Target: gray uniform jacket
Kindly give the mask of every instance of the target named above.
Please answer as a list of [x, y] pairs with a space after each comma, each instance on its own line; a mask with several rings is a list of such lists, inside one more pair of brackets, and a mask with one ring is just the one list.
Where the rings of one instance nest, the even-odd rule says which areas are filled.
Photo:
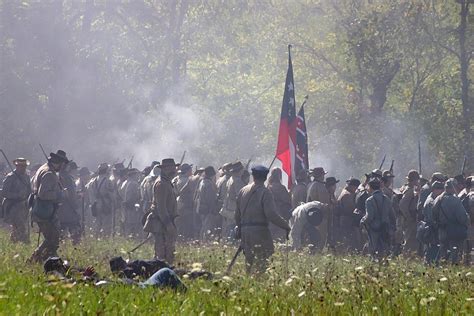
[[26, 213], [27, 209], [26, 202], [27, 204], [27, 199], [31, 192], [31, 186], [29, 177], [25, 174], [14, 173], [10, 172], [6, 177], [3, 182], [3, 188], [1, 192], [0, 201], [3, 197], [3, 201], [2, 204], [5, 220], [7, 223], [11, 223], [11, 219], [14, 218], [16, 213]]

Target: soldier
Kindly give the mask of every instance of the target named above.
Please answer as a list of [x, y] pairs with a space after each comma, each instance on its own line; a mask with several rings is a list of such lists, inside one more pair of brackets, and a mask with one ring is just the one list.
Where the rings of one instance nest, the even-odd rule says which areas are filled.
[[140, 193], [142, 208], [143, 213], [149, 212], [148, 211], [151, 206], [153, 197], [153, 187], [154, 183], [158, 177], [159, 177], [160, 173], [159, 163], [156, 163], [147, 175], [141, 182], [140, 187]]
[[[117, 215], [119, 216], [123, 213], [122, 204], [122, 200], [119, 191], [121, 188], [124, 181], [126, 180], [127, 170], [122, 162], [118, 163], [115, 163], [112, 168], [112, 172], [109, 178], [114, 188], [112, 198], [112, 204], [113, 204], [112, 208], [113, 210], [111, 215], [112, 217], [112, 230], [115, 235], [116, 223]], [[120, 229], [121, 234], [125, 234], [122, 225]]]
[[468, 235], [465, 245], [464, 262], [465, 265], [469, 266], [471, 262], [471, 258], [472, 248], [474, 241], [474, 186], [473, 188], [474, 176], [469, 176], [471, 177], [466, 178], [466, 191], [467, 195], [462, 201], [465, 208], [469, 215], [471, 220], [471, 224], [469, 228]]
[[455, 194], [459, 196], [459, 194], [463, 192], [465, 188], [466, 180], [464, 176], [465, 175], [459, 174], [461, 175], [457, 175], [453, 178], [455, 179], [457, 184], [455, 186]]
[[311, 170], [309, 174], [314, 177], [314, 181], [309, 184], [308, 187], [307, 197], [306, 202], [314, 201], [318, 201], [322, 203], [329, 204], [329, 195], [326, 188], [325, 183], [325, 175], [327, 174], [322, 167], [318, 167]]
[[77, 196], [79, 200], [81, 211], [81, 219], [82, 223], [81, 226], [84, 233], [86, 232], [86, 227], [92, 227], [92, 217], [89, 210], [90, 204], [90, 195], [88, 190], [87, 185], [91, 179], [91, 173], [87, 167], [82, 167], [79, 171], [79, 175], [76, 181], [76, 188]]
[[294, 209], [300, 205], [305, 203], [306, 201], [307, 189], [308, 178], [308, 174], [307, 170], [301, 170], [297, 173], [296, 178], [296, 185], [292, 187], [290, 192], [291, 196], [291, 205], [292, 209]]
[[369, 194], [372, 195], [366, 199], [366, 213], [362, 219], [361, 224], [367, 232], [369, 241], [368, 248], [369, 252], [374, 258], [378, 257], [379, 259], [384, 257], [387, 253], [390, 240], [390, 233], [391, 227], [394, 227], [393, 216], [392, 204], [388, 197], [383, 194], [380, 190], [380, 180], [376, 179], [369, 180]]
[[408, 174], [407, 179], [407, 183], [400, 191], [402, 195], [399, 205], [402, 218], [403, 228], [405, 239], [405, 245], [404, 250], [409, 253], [417, 252], [419, 247], [418, 242], [416, 238], [416, 234], [418, 217], [417, 208], [418, 197], [419, 173], [415, 170], [411, 170]]
[[220, 215], [217, 208], [217, 188], [215, 178], [216, 173], [214, 168], [211, 165], [205, 168], [204, 176], [197, 189], [196, 196], [196, 212], [201, 216], [202, 228], [200, 235], [202, 240], [206, 241], [214, 237], [218, 237], [218, 231], [220, 220]]
[[[310, 175], [314, 176], [314, 181], [310, 183], [308, 187], [307, 198], [307, 202], [316, 201], [329, 205], [330, 203], [330, 196], [326, 187], [325, 180], [325, 175], [327, 174], [322, 167], [318, 167], [310, 170]], [[321, 244], [317, 247], [320, 249], [324, 248], [327, 242], [328, 234], [328, 230], [329, 220], [328, 216], [325, 216], [322, 223], [318, 226], [318, 230], [321, 237]]]
[[227, 188], [226, 185], [231, 176], [229, 171], [232, 166], [232, 163], [225, 163], [220, 169], [221, 174], [219, 178], [217, 179], [216, 184], [218, 191], [218, 206], [219, 210], [221, 210], [223, 206]]
[[237, 238], [241, 240], [241, 245], [245, 257], [247, 273], [263, 273], [266, 269], [269, 257], [273, 254], [274, 248], [272, 236], [268, 227], [269, 223], [273, 223], [286, 231], [288, 236], [290, 228], [287, 222], [280, 216], [276, 213], [274, 200], [271, 192], [264, 186], [269, 170], [269, 169], [263, 166], [256, 166], [252, 168], [252, 174], [254, 183], [246, 186], [240, 191], [237, 201], [237, 206], [235, 219], [237, 227]]
[[[279, 215], [284, 219], [288, 221], [291, 217], [292, 208], [291, 203], [291, 197], [286, 187], [282, 185], [282, 171], [279, 167], [275, 167], [271, 170], [268, 182], [267, 187], [272, 193], [275, 203], [276, 210]], [[270, 230], [274, 239], [274, 240], [283, 241], [285, 238], [285, 231], [278, 226], [270, 224]]]
[[300, 205], [292, 212], [292, 216], [290, 220], [290, 225], [291, 229], [290, 236], [290, 241], [293, 249], [298, 250], [304, 246], [304, 242], [306, 238], [313, 249], [320, 237], [317, 230], [314, 228], [321, 224], [323, 217], [327, 215], [327, 206], [317, 201], [311, 201]]
[[442, 259], [446, 260], [450, 259], [452, 264], [456, 264], [460, 261], [458, 255], [467, 236], [468, 228], [470, 224], [470, 218], [463, 206], [461, 200], [455, 195], [456, 181], [455, 179], [449, 179], [445, 184], [445, 192], [438, 197], [437, 198], [432, 209], [433, 218], [434, 222], [438, 228], [438, 236], [440, 243], [440, 248], [436, 260], [437, 264]]
[[402, 247], [403, 243], [403, 232], [402, 223], [403, 223], [399, 208], [399, 197], [392, 188], [393, 184], [393, 178], [395, 177], [391, 171], [385, 170], [381, 179], [381, 189], [382, 193], [388, 197], [392, 202], [393, 213], [395, 217], [395, 230], [393, 235], [391, 235], [391, 242], [390, 240], [391, 247], [391, 251], [392, 255], [398, 256], [401, 252]]
[[159, 259], [163, 259], [172, 265], [174, 261], [175, 246], [177, 237], [177, 230], [175, 224], [175, 220], [177, 216], [177, 208], [176, 195], [172, 184], [172, 180], [176, 174], [176, 170], [179, 165], [171, 158], [163, 159], [160, 166], [161, 170], [160, 176], [156, 181], [154, 185], [152, 211], [147, 217], [143, 230], [154, 235], [155, 242], [154, 247], [155, 253], [155, 257]]
[[173, 181], [174, 188], [177, 195], [177, 207], [178, 217], [176, 221], [178, 236], [184, 240], [191, 240], [195, 237], [193, 205], [193, 199], [197, 182], [192, 180], [192, 165], [184, 163], [186, 164], [181, 165], [177, 177]]
[[437, 181], [443, 183], [447, 180], [445, 176], [442, 173], [436, 172], [432, 174], [431, 181], [421, 186], [419, 197], [417, 205], [417, 209], [419, 212], [423, 210], [425, 202], [428, 197], [431, 193], [432, 189], [431, 187], [433, 183]]
[[330, 201], [327, 207], [328, 210], [327, 215], [327, 229], [328, 233], [327, 242], [329, 248], [333, 250], [335, 246], [334, 235], [334, 213], [336, 212], [337, 204], [337, 200], [335, 196], [336, 187], [339, 181], [334, 177], [326, 177], [325, 185], [329, 195]]
[[437, 181], [433, 181], [435, 182], [430, 183], [430, 190], [431, 192], [428, 196], [425, 202], [424, 206], [422, 210], [423, 219], [426, 223], [429, 228], [429, 236], [427, 236], [425, 251], [425, 263], [432, 264], [435, 260], [439, 250], [438, 232], [434, 221], [433, 214], [432, 210], [435, 203], [436, 198], [444, 191], [444, 183]]
[[194, 189], [193, 194], [193, 222], [194, 224], [192, 233], [195, 238], [198, 239], [201, 237], [202, 225], [202, 220], [201, 216], [197, 212], [197, 192], [201, 182], [203, 181], [205, 168], [196, 168], [196, 169], [193, 175], [190, 180], [193, 185]]
[[115, 188], [114, 185], [110, 179], [108, 173], [109, 167], [107, 163], [102, 163], [98, 166], [97, 175], [88, 185], [91, 199], [91, 211], [92, 215], [96, 220], [96, 234], [99, 236], [108, 236], [111, 234], [113, 223], [114, 192]]
[[227, 181], [223, 206], [220, 212], [223, 218], [222, 231], [222, 237], [226, 240], [234, 240], [233, 232], [235, 228], [235, 213], [237, 206], [237, 199], [239, 192], [245, 185], [241, 177], [244, 170], [243, 164], [239, 161], [232, 164], [228, 169], [229, 174], [231, 175], [231, 178]]
[[0, 200], [4, 199], [1, 206], [3, 209], [3, 214], [5, 222], [11, 225], [12, 229], [10, 236], [10, 240], [13, 242], [18, 242], [29, 243], [30, 241], [27, 227], [28, 223], [28, 213], [27, 200], [31, 192], [31, 187], [30, 180], [26, 173], [26, 169], [29, 164], [28, 160], [24, 158], [17, 158], [12, 162], [15, 166], [15, 170], [6, 176], [3, 182], [3, 188], [0, 192]]
[[76, 186], [75, 181], [72, 175], [73, 171], [78, 169], [77, 164], [70, 160], [67, 164], [65, 164], [59, 172], [59, 180], [63, 188], [67, 189], [68, 194], [64, 198], [58, 209], [58, 217], [60, 224], [61, 234], [65, 237], [69, 232], [74, 246], [80, 243], [82, 230], [81, 225], [81, 218], [77, 212], [78, 202], [76, 191]]
[[33, 179], [32, 187], [34, 196], [34, 204], [32, 210], [32, 221], [37, 222], [40, 232], [44, 238], [43, 242], [36, 249], [28, 261], [35, 262], [41, 262], [52, 256], [57, 256], [57, 250], [59, 247], [59, 223], [57, 213], [59, 204], [67, 194], [67, 190], [60, 187], [59, 179], [57, 173], [62, 169], [63, 165], [69, 162], [64, 151], [59, 150], [55, 153], [50, 153], [48, 161], [38, 169]]
[[342, 253], [355, 252], [358, 248], [360, 244], [360, 235], [353, 223], [353, 213], [356, 207], [356, 191], [360, 184], [359, 179], [351, 178], [346, 181], [346, 185], [340, 194], [337, 201], [337, 206], [335, 214], [335, 231], [336, 241], [338, 242], [337, 247]]
[[143, 215], [140, 206], [140, 187], [139, 182], [140, 172], [137, 168], [133, 168], [128, 170], [127, 175], [127, 180], [122, 184], [123, 198], [122, 207], [124, 211], [123, 224], [125, 236], [132, 236], [136, 237], [140, 235], [141, 231], [141, 222]]

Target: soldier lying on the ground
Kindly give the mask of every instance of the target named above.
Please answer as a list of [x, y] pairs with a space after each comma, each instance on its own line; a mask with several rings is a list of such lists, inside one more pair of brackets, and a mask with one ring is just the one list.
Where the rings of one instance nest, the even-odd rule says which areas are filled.
[[174, 271], [178, 276], [183, 277], [184, 275], [191, 280], [199, 278], [203, 278], [209, 280], [213, 278], [212, 272], [204, 271], [194, 271], [196, 270], [189, 271], [182, 269], [178, 269], [170, 265], [166, 262], [158, 259], [146, 260], [136, 260], [129, 262], [125, 261], [121, 256], [112, 258], [109, 262], [112, 273], [125, 277], [129, 279], [134, 279], [138, 277], [148, 278], [161, 269], [167, 268]]
[[[44, 264], [44, 270], [45, 274], [55, 276], [57, 280], [68, 282], [87, 281], [92, 282], [97, 286], [102, 286], [112, 284], [119, 284], [136, 285], [143, 287], [152, 286], [162, 288], [170, 288], [174, 290], [186, 291], [188, 289], [181, 281], [176, 273], [169, 268], [161, 268], [152, 275], [145, 282], [137, 282], [136, 280], [129, 278], [124, 278], [118, 283], [114, 281], [104, 279], [100, 279], [98, 275], [93, 267], [88, 267], [84, 269], [71, 267], [69, 264], [58, 257], [49, 257]], [[55, 281], [53, 279], [49, 281]]]

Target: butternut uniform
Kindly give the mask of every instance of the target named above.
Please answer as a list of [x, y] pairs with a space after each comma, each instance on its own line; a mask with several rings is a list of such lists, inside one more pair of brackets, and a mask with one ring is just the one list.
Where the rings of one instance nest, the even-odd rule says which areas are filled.
[[241, 236], [241, 244], [245, 257], [247, 268], [247, 272], [250, 273], [254, 265], [257, 272], [264, 272], [267, 265], [267, 259], [273, 254], [274, 250], [273, 240], [269, 228], [269, 222], [285, 230], [290, 231], [289, 225], [282, 217], [277, 214], [275, 204], [272, 193], [262, 184], [257, 184], [253, 183], [246, 186], [240, 191], [237, 200], [237, 207], [235, 217], [236, 225], [239, 227]]

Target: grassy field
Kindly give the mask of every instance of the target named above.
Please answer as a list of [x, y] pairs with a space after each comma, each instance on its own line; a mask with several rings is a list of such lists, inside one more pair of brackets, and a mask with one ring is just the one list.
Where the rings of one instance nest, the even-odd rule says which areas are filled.
[[[128, 285], [112, 285], [100, 288], [87, 284], [49, 283], [44, 275], [40, 265], [29, 266], [24, 262], [32, 252], [34, 245], [9, 244], [7, 233], [1, 229], [0, 234], [1, 264], [0, 269], [0, 315], [23, 315], [62, 314], [69, 315], [92, 314], [101, 315], [110, 314], [143, 315], [147, 314], [182, 315], [207, 314], [310, 314], [333, 314], [396, 315], [429, 314], [474, 315], [474, 274], [471, 268], [461, 267], [428, 268], [419, 263], [400, 259], [390, 261], [387, 265], [376, 264], [363, 257], [338, 257], [328, 254], [310, 255], [306, 253], [289, 253], [289, 275], [284, 268], [284, 255], [279, 251], [274, 255], [270, 270], [264, 278], [258, 280], [245, 276], [241, 257], [237, 263], [230, 277], [224, 277], [220, 271], [224, 271], [236, 248], [219, 245], [187, 245], [179, 247], [177, 257], [181, 266], [190, 268], [199, 263], [203, 268], [218, 274], [214, 281], [183, 279], [190, 290], [184, 294], [150, 288], [144, 289]], [[111, 240], [95, 240], [88, 237], [79, 248], [74, 248], [69, 242], [61, 244], [60, 255], [78, 266], [93, 265], [102, 277], [110, 276], [108, 269], [108, 258], [120, 254], [127, 258], [126, 251], [133, 247], [136, 242], [122, 238]], [[152, 257], [152, 244], [147, 244], [132, 255], [132, 259], [146, 259]]]

